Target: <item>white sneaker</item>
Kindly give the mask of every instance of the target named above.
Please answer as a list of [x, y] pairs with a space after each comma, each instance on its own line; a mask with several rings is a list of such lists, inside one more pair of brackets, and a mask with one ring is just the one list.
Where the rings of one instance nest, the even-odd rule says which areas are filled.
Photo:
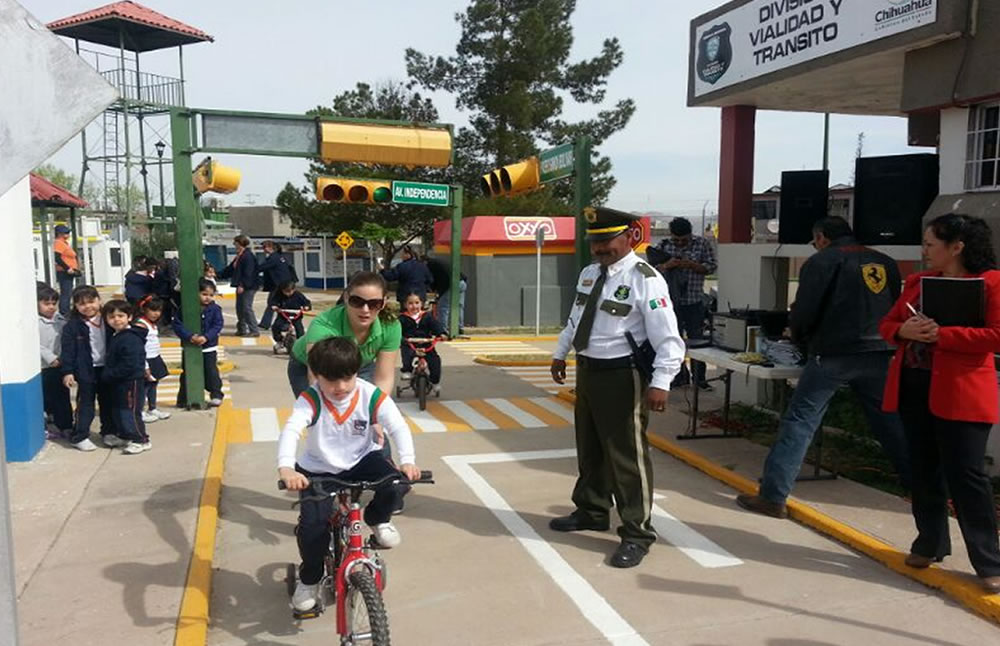
[[319, 588], [319, 584], [308, 585], [298, 581], [292, 597], [292, 605], [295, 610], [301, 612], [309, 611], [315, 607]]
[[398, 546], [401, 542], [401, 535], [391, 522], [376, 524], [372, 529], [376, 540], [379, 546], [386, 549], [390, 549]]
[[412, 373], [410, 372], [401, 372], [401, 381], [410, 381], [412, 378]]
[[160, 418], [152, 413], [143, 411], [141, 414], [141, 418], [143, 422], [147, 424], [152, 423], [159, 421]]
[[208, 402], [210, 406], [215, 407], [220, 407], [223, 402], [223, 400], [218, 398], [213, 398], [208, 401]]
[[439, 384], [435, 384], [432, 388], [433, 388], [432, 392], [435, 397], [439, 397], [441, 392], [441, 388]]
[[157, 408], [149, 411], [149, 413], [155, 416], [161, 420], [167, 419], [171, 417], [171, 413], [161, 410]]
[[106, 448], [113, 448], [122, 447], [128, 444], [128, 441], [121, 438], [113, 434], [106, 434], [101, 436], [102, 442]]
[[139, 454], [147, 450], [147, 444], [150, 449], [152, 444], [148, 443], [127, 442], [129, 443], [123, 448], [122, 453], [128, 455], [132, 455]]
[[71, 444], [73, 447], [81, 451], [88, 452], [93, 451], [97, 449], [97, 447], [89, 438], [85, 438], [85, 439], [79, 442]]

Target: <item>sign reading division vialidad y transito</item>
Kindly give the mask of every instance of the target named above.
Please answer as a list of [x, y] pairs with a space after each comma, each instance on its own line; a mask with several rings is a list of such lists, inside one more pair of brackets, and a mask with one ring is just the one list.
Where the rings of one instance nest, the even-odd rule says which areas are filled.
[[695, 33], [693, 82], [695, 97], [823, 56], [936, 22], [938, 0], [753, 0], [698, 26]]
[[392, 181], [392, 202], [399, 204], [403, 204], [446, 207], [450, 205], [450, 186], [441, 184], [400, 181]]

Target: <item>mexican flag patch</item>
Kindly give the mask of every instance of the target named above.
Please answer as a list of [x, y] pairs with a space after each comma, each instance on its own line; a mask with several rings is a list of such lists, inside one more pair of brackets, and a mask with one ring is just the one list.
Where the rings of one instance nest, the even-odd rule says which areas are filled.
[[668, 302], [666, 298], [661, 298], [657, 299], [651, 300], [649, 302], [650, 309], [653, 310], [663, 307], [664, 308], [668, 306]]

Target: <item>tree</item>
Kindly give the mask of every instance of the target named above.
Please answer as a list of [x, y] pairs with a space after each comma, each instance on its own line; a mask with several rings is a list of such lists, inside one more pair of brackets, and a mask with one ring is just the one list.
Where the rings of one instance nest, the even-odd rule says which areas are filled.
[[[329, 164], [314, 158], [305, 176], [307, 185], [297, 189], [290, 183], [277, 195], [276, 203], [280, 211], [290, 217], [295, 227], [311, 233], [335, 234], [345, 230], [378, 244], [387, 263], [404, 244], [431, 233], [434, 221], [446, 217], [442, 208], [408, 206], [389, 204], [371, 206], [315, 201], [315, 180], [319, 175], [425, 181], [446, 183], [449, 175], [441, 169], [435, 169], [337, 162]], [[334, 98], [331, 107], [321, 106], [309, 111], [310, 115], [392, 120], [431, 123], [438, 121], [438, 113], [431, 100], [409, 90], [400, 82], [377, 83], [374, 88], [368, 84], [359, 82], [354, 89], [342, 93]]]
[[[453, 57], [430, 56], [408, 48], [406, 52], [407, 71], [412, 79], [410, 85], [454, 93], [458, 109], [471, 112], [471, 128], [461, 128], [456, 137], [455, 177], [467, 187], [478, 186], [478, 177], [486, 170], [537, 154], [539, 142], [557, 146], [585, 133], [593, 139], [593, 202], [603, 204], [615, 183], [609, 158], [599, 156], [595, 147], [626, 126], [636, 108], [633, 99], [620, 99], [613, 108], [602, 110], [592, 119], [570, 124], [561, 118], [565, 94], [578, 103], [601, 104], [605, 99], [608, 76], [622, 63], [623, 54], [617, 37], [604, 40], [601, 53], [591, 59], [572, 63], [568, 61], [573, 38], [570, 20], [576, 5], [576, 0], [473, 0], [464, 14], [455, 14], [462, 32]], [[564, 182], [554, 188], [555, 198], [567, 199], [570, 185]]]
[[857, 136], [857, 141], [854, 159], [855, 159], [855, 163], [852, 167], [851, 174], [851, 185], [856, 187], [856, 161], [861, 158], [863, 154], [865, 135], [864, 131], [860, 131]]
[[74, 193], [78, 188], [78, 178], [75, 176], [51, 164], [46, 163], [34, 169], [34, 173], [59, 186]]

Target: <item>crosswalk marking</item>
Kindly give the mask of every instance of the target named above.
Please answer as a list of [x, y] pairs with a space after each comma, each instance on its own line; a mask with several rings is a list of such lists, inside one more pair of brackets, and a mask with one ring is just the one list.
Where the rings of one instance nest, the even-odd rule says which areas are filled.
[[567, 366], [565, 383], [561, 385], [554, 382], [551, 376], [550, 368], [546, 366], [502, 366], [503, 371], [551, 394], [557, 394], [560, 390], [575, 387], [576, 379], [576, 373], [575, 366]]
[[472, 342], [466, 341], [450, 342], [448, 346], [468, 355], [476, 355], [485, 354], [496, 355], [545, 354], [546, 350], [521, 341], [501, 341], [478, 341]]
[[[426, 411], [420, 411], [416, 401], [396, 402], [413, 433], [433, 433], [536, 429], [543, 428], [562, 429], [572, 424], [573, 412], [570, 405], [554, 397], [514, 397], [488, 399], [428, 401]], [[254, 407], [247, 409], [234, 409], [234, 416], [228, 432], [229, 443], [270, 442], [276, 441], [291, 412], [291, 408]]]

